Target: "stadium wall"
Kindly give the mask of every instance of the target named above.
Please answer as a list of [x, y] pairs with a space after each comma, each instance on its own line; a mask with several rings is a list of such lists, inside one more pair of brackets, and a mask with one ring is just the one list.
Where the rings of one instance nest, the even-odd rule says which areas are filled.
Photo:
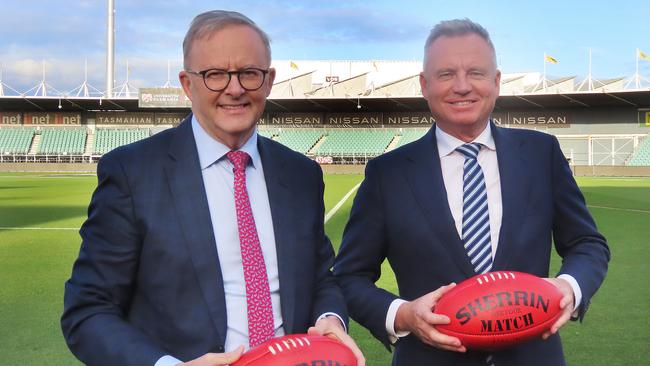
[[[33, 172], [56, 173], [79, 173], [96, 174], [97, 163], [68, 164], [66, 163], [57, 164], [47, 163], [0, 163], [0, 172]], [[650, 177], [650, 167], [614, 166], [580, 166], [571, 166], [574, 176], [624, 177]], [[322, 165], [323, 172], [326, 174], [364, 174], [365, 165]]]

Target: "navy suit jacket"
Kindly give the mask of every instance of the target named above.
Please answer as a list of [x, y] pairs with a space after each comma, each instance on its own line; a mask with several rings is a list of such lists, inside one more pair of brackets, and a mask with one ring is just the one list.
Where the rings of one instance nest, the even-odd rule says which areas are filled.
[[[390, 304], [397, 296], [374, 285], [381, 273], [381, 263], [387, 258], [396, 277], [400, 298], [413, 300], [451, 282], [459, 282], [475, 274], [455, 227], [446, 194], [434, 130], [435, 124], [423, 138], [374, 159], [367, 165], [365, 178], [356, 196], [334, 269], [346, 299], [351, 317], [369, 329], [375, 337], [388, 346], [385, 318]], [[500, 176], [503, 211], [501, 230], [492, 269], [527, 272], [542, 277], [548, 277], [552, 241], [563, 260], [560, 272], [569, 274], [577, 280], [583, 295], [581, 307], [582, 312], [603, 280], [607, 270], [609, 250], [605, 240], [598, 232], [555, 137], [534, 131], [499, 128], [492, 124]], [[393, 365], [484, 365], [487, 354], [473, 351], [464, 354], [442, 351], [424, 344], [412, 335], [397, 340]], [[563, 365], [564, 361], [559, 337], [555, 336], [546, 341], [537, 340], [493, 355], [495, 365]]]
[[[153, 365], [162, 356], [168, 354], [186, 361], [209, 352], [223, 352], [227, 325], [225, 301], [221, 272], [197, 150], [189, 117], [178, 127], [161, 132], [145, 140], [113, 150], [101, 159], [98, 166], [98, 185], [90, 203], [87, 220], [81, 228], [82, 245], [71, 275], [65, 286], [64, 312], [61, 320], [63, 332], [69, 347], [80, 360], [89, 365]], [[282, 315], [285, 333], [304, 333], [324, 312], [335, 312], [347, 320], [344, 300], [330, 270], [334, 259], [334, 252], [324, 232], [322, 170], [313, 161], [269, 139], [258, 135], [258, 146], [264, 169], [277, 248]]]

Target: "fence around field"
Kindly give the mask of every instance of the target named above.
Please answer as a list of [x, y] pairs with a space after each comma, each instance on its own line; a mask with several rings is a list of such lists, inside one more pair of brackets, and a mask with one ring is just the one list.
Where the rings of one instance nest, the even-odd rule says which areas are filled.
[[[64, 128], [46, 127], [36, 129], [32, 127], [0, 127], [0, 163], [96, 163], [102, 155], [117, 147], [143, 139], [160, 130], [145, 126], [137, 128], [90, 128], [68, 127]], [[373, 158], [416, 140], [424, 135], [428, 128], [273, 128], [259, 127], [259, 134], [275, 140], [298, 152], [310, 157], [322, 165], [363, 165]], [[557, 136], [564, 154], [572, 166], [650, 166], [650, 140], [646, 134], [571, 134], [561, 135]]]

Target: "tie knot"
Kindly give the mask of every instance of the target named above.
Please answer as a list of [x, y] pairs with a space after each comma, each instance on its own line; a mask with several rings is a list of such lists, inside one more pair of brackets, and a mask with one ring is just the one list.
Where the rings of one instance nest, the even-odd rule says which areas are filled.
[[239, 171], [243, 171], [245, 170], [250, 157], [246, 152], [242, 151], [231, 151], [226, 154], [228, 159], [230, 160], [234, 167], [234, 170]]
[[468, 159], [476, 159], [479, 152], [481, 148], [482, 144], [475, 142], [471, 143], [467, 143], [460, 146], [455, 150], [461, 153]]

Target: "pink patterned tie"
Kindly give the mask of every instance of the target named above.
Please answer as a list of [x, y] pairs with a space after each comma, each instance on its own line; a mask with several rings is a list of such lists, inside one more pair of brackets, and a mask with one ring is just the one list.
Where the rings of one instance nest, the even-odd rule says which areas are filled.
[[246, 289], [249, 341], [251, 348], [273, 337], [274, 333], [274, 326], [269, 284], [264, 260], [246, 187], [246, 177], [245, 170], [250, 156], [244, 151], [230, 151], [226, 156], [233, 163], [234, 183], [234, 192], [237, 216], [238, 228]]

